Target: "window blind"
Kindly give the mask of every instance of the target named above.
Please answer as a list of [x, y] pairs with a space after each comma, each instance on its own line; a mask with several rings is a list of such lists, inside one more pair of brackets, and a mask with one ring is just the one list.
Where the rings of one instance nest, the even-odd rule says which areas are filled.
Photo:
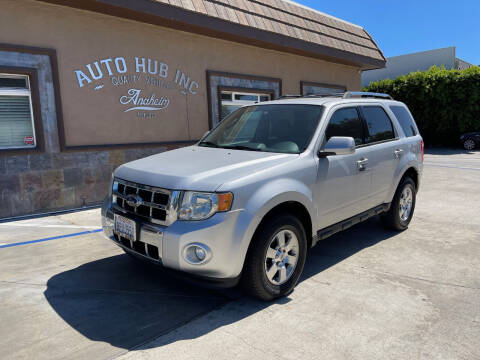
[[34, 136], [32, 125], [32, 117], [30, 105], [30, 100], [29, 96], [21, 95], [0, 95], [0, 148], [35, 146], [35, 144], [29, 145], [25, 144], [25, 137], [30, 136]]

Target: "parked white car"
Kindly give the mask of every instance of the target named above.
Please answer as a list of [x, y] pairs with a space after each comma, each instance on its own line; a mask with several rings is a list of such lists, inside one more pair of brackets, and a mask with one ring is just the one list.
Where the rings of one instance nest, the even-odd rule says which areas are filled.
[[243, 107], [232, 113], [195, 145], [162, 153], [122, 165], [114, 172], [111, 192], [102, 209], [103, 228], [106, 236], [131, 255], [150, 261], [215, 286], [234, 286], [240, 281], [251, 295], [268, 300], [287, 294], [294, 288], [303, 270], [308, 250], [318, 242], [357, 223], [379, 214], [386, 225], [395, 230], [406, 230], [412, 218], [423, 166], [423, 142], [416, 125], [407, 107], [383, 94], [361, 93], [348, 93], [340, 95], [286, 98]]

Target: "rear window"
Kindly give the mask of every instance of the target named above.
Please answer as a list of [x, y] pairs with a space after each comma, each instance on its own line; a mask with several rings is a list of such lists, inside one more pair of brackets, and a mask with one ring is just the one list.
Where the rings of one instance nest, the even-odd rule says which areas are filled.
[[399, 106], [391, 106], [390, 108], [399, 122], [399, 123], [403, 130], [406, 136], [406, 137], [410, 137], [418, 135], [418, 131], [413, 118], [412, 117], [405, 107]]
[[367, 125], [366, 144], [373, 143], [394, 139], [395, 135], [391, 121], [387, 114], [383, 108], [379, 106], [362, 106], [361, 108]]

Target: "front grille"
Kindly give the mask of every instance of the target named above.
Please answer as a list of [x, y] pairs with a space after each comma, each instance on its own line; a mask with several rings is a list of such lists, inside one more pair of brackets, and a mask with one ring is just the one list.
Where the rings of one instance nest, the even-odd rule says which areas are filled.
[[[119, 179], [115, 179], [113, 183], [112, 196], [112, 203], [124, 211], [146, 219], [146, 220], [157, 224], [166, 225], [169, 211], [169, 204], [171, 192], [168, 190], [130, 182]], [[136, 206], [129, 205], [127, 200], [131, 200], [132, 196], [136, 198]]]
[[115, 241], [119, 243], [125, 247], [154, 260], [160, 260], [159, 251], [158, 247], [150, 244], [145, 243], [139, 240], [133, 242], [123, 237], [114, 234]]

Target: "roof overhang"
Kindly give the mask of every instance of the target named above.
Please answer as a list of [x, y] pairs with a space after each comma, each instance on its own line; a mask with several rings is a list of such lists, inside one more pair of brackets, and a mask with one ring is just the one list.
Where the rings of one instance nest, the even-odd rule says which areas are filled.
[[145, 0], [38, 0], [44, 2], [100, 13], [107, 15], [128, 19], [183, 31], [231, 41], [303, 56], [315, 58], [357, 67], [363, 70], [377, 69], [385, 67], [386, 61], [314, 43], [272, 32], [235, 23], [218, 18], [191, 11], [185, 9], [156, 1]]

